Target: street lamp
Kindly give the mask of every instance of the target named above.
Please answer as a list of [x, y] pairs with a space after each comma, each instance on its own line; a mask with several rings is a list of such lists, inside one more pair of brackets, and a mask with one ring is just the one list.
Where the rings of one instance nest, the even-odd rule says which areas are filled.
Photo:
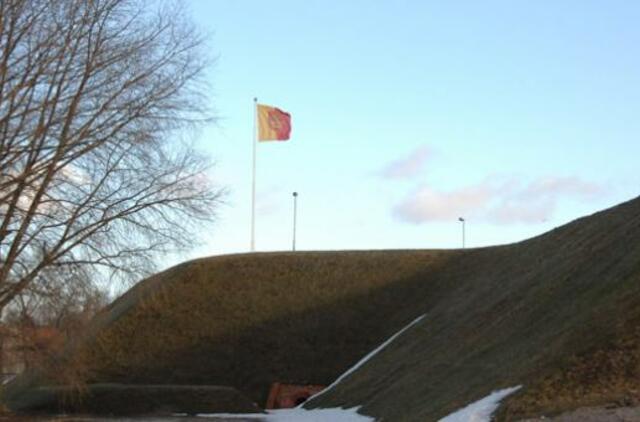
[[462, 248], [465, 248], [465, 224], [466, 222], [464, 218], [463, 217], [459, 217], [458, 220], [459, 221], [462, 223]]
[[298, 195], [297, 191], [292, 193], [293, 199], [293, 237], [292, 250], [295, 251], [296, 249], [296, 231], [297, 209], [297, 199]]

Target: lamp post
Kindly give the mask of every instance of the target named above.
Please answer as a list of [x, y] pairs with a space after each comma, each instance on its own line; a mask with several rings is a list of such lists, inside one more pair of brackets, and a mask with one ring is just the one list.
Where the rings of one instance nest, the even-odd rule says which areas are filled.
[[292, 193], [293, 199], [293, 237], [292, 250], [295, 251], [296, 249], [296, 233], [297, 211], [297, 199], [298, 195], [297, 191]]
[[462, 248], [465, 248], [465, 224], [466, 222], [464, 218], [463, 217], [459, 217], [458, 220], [459, 221], [462, 223]]

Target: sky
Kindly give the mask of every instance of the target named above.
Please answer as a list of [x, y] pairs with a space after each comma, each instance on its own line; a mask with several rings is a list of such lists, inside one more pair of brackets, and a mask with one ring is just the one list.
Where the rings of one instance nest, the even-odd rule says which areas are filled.
[[292, 113], [291, 141], [262, 143], [257, 146], [256, 250], [265, 252], [292, 249], [293, 191], [298, 192], [297, 241], [298, 250], [457, 248], [463, 243], [459, 217], [465, 218], [467, 248], [517, 242], [639, 195], [640, 111], [640, 2], [572, 0], [505, 1], [313, 1], [192, 0], [183, 2], [199, 28], [209, 35], [205, 52], [216, 59], [206, 76], [218, 120], [197, 133], [196, 144], [217, 162], [210, 176], [216, 185], [228, 191], [213, 224], [203, 231], [203, 242], [186, 257], [249, 252], [251, 196], [251, 156], [253, 137], [253, 98]]

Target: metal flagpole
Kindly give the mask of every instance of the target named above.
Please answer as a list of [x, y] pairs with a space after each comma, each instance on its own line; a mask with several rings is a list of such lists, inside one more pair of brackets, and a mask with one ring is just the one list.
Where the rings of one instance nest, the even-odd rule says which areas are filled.
[[257, 103], [258, 99], [254, 97], [254, 118], [253, 137], [252, 141], [253, 145], [253, 149], [252, 182], [252, 194], [251, 217], [251, 239], [250, 248], [251, 252], [255, 252], [255, 210], [256, 188], [256, 157], [258, 124], [257, 119], [258, 119], [257, 112]]

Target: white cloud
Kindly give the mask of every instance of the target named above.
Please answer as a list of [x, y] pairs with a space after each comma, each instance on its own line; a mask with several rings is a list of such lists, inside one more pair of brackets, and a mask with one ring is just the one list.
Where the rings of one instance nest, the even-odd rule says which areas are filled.
[[572, 199], [586, 201], [598, 199], [605, 194], [605, 190], [601, 185], [585, 181], [575, 177], [546, 177], [527, 182], [520, 178], [491, 177], [478, 184], [448, 191], [440, 191], [427, 186], [421, 186], [409, 195], [393, 209], [394, 215], [401, 220], [415, 224], [438, 221], [451, 221], [461, 216], [495, 224], [514, 224], [518, 223], [533, 224], [545, 221], [553, 216], [558, 203], [562, 199]]
[[534, 196], [542, 196], [573, 195], [586, 198], [595, 198], [604, 193], [603, 187], [593, 183], [587, 182], [575, 177], [545, 177], [534, 181], [527, 186], [522, 192], [522, 197], [527, 198]]
[[417, 224], [429, 221], [443, 221], [450, 220], [459, 216], [468, 216], [475, 210], [484, 206], [491, 199], [493, 192], [486, 186], [477, 185], [464, 188], [455, 191], [447, 192], [437, 191], [427, 186], [419, 188], [411, 194], [400, 204], [395, 208], [394, 212], [400, 219]]
[[417, 176], [423, 169], [429, 159], [433, 154], [432, 150], [427, 146], [423, 145], [414, 150], [406, 156], [391, 162], [381, 170], [380, 174], [383, 178], [390, 179], [407, 179]]

